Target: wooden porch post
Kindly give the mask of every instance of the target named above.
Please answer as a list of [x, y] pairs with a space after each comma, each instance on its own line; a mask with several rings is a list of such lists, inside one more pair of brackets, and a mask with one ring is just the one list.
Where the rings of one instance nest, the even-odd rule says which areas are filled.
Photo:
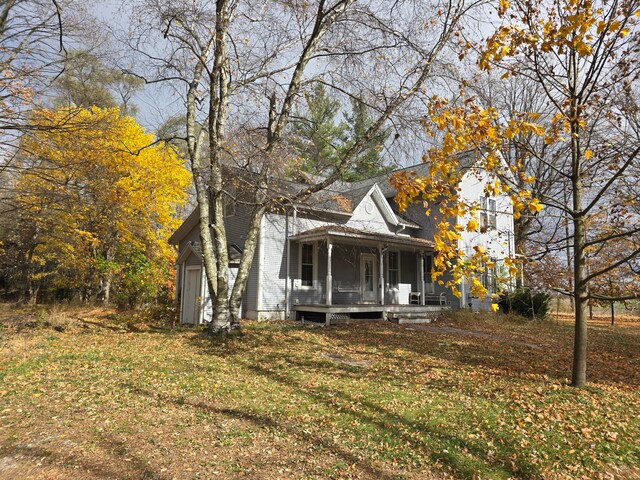
[[419, 284], [421, 295], [421, 304], [426, 306], [426, 290], [424, 276], [424, 251], [419, 253], [420, 260], [419, 265], [420, 265], [419, 270], [419, 274], [420, 284]]
[[385, 304], [384, 299], [384, 265], [383, 261], [384, 257], [384, 254], [382, 246], [379, 246], [379, 286], [380, 302], [381, 306]]
[[331, 239], [327, 237], [327, 266], [326, 289], [326, 305], [332, 305], [332, 246]]

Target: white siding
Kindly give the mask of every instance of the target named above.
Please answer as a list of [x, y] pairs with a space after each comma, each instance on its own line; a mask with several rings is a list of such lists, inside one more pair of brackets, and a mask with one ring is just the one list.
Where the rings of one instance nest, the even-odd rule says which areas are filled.
[[[262, 297], [261, 308], [257, 313], [257, 317], [278, 317], [284, 313], [285, 307], [286, 259], [286, 216], [277, 214], [267, 214], [264, 219], [262, 236], [263, 244], [262, 283]], [[293, 216], [289, 215], [290, 228], [289, 235], [306, 231], [315, 228], [333, 223], [305, 217], [298, 214], [296, 222], [295, 229], [292, 230]], [[321, 267], [321, 259], [320, 248], [316, 245], [318, 263], [317, 267], [318, 281], [309, 291], [309, 299], [298, 298], [299, 303], [305, 303], [304, 300], [313, 301], [318, 301], [318, 296], [322, 295], [324, 282], [322, 274], [327, 275]], [[290, 292], [299, 283], [298, 258], [298, 242], [291, 242], [290, 269]], [[294, 303], [290, 294], [290, 306]]]
[[[511, 200], [507, 195], [501, 194], [490, 198], [496, 199], [496, 226], [487, 230], [485, 233], [463, 231], [459, 247], [468, 256], [472, 256], [475, 246], [484, 246], [489, 256], [499, 261], [512, 255], [514, 251], [514, 235], [513, 208]], [[481, 196], [486, 196], [484, 189], [489, 180], [487, 172], [474, 170], [464, 175], [460, 187], [462, 200], [470, 202], [478, 202]], [[470, 303], [474, 310], [487, 310], [491, 302], [489, 298], [483, 300], [477, 299], [472, 299], [468, 293], [468, 287], [465, 283], [463, 297], [460, 302], [462, 307], [468, 307]], [[466, 225], [470, 217], [457, 218], [461, 224]]]
[[346, 225], [353, 228], [380, 233], [389, 234], [393, 234], [397, 228], [390, 227], [390, 225], [386, 222], [378, 205], [370, 195], [367, 195], [355, 209], [352, 216], [349, 220]]

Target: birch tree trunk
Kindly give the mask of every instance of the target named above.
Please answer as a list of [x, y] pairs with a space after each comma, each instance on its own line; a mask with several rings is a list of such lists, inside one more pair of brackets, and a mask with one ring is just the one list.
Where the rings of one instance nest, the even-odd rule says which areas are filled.
[[[301, 202], [340, 179], [361, 150], [414, 95], [422, 94], [435, 62], [456, 31], [461, 18], [467, 11], [486, 0], [457, 0], [443, 4], [436, 0], [431, 4], [402, 0], [387, 8], [382, 4], [374, 8], [368, 1], [348, 0], [314, 0], [307, 2], [204, 0], [161, 2], [150, 0], [131, 0], [139, 6], [140, 29], [125, 41], [155, 69], [153, 82], [167, 82], [186, 86], [186, 140], [198, 205], [199, 230], [208, 287], [212, 298], [213, 316], [209, 330], [213, 334], [227, 331], [239, 325], [240, 306], [259, 239], [262, 218], [272, 207], [284, 208]], [[332, 86], [335, 90], [348, 99], [364, 99], [376, 111], [376, 120], [343, 156], [334, 171], [324, 180], [302, 191], [274, 193], [274, 182], [285, 179], [286, 164], [296, 158], [287, 144], [286, 134], [292, 112], [306, 90], [319, 83]], [[238, 200], [250, 212], [236, 279], [232, 286], [229, 279], [228, 235], [224, 215], [225, 202], [237, 200], [230, 196], [234, 179], [248, 182]], [[429, 16], [433, 21], [428, 28], [415, 28], [415, 19]], [[157, 42], [166, 42], [165, 56], [158, 56]], [[238, 152], [241, 139], [249, 151]], [[382, 64], [387, 70], [388, 80], [380, 71]], [[329, 64], [342, 73], [332, 74]]]

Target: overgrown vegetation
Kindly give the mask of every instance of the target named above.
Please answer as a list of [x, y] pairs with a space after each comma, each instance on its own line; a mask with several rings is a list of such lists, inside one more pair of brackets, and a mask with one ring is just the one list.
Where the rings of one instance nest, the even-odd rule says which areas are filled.
[[539, 291], [533, 291], [529, 288], [519, 288], [512, 292], [504, 293], [499, 300], [499, 306], [501, 311], [505, 313], [514, 313], [530, 319], [543, 319], [548, 315], [550, 297], [547, 293]]
[[[292, 323], [246, 323], [241, 337], [214, 343], [197, 329], [144, 328], [133, 332], [108, 310], [58, 311], [48, 320], [51, 326], [16, 331], [12, 326], [23, 314], [4, 309], [0, 354], [0, 477], [19, 478], [284, 478], [288, 479], [575, 478], [636, 478], [640, 473], [640, 392], [640, 324], [622, 323], [614, 328], [603, 324], [591, 326], [590, 388], [577, 390], [570, 387], [570, 323], [498, 321], [500, 317], [472, 315], [440, 319], [433, 325], [405, 327], [392, 324], [361, 324], [340, 328], [311, 328]], [[62, 314], [72, 319], [62, 333], [53, 328]]]

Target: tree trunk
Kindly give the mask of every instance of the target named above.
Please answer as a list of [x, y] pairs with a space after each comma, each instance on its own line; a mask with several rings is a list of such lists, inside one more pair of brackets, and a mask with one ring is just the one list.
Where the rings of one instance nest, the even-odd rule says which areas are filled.
[[[208, 109], [209, 161], [209, 194], [211, 221], [211, 227], [213, 231], [213, 245], [215, 249], [216, 281], [216, 297], [212, 302], [213, 309], [212, 318], [209, 328], [209, 334], [224, 334], [231, 329], [231, 313], [229, 307], [229, 268], [227, 238], [223, 205], [225, 193], [221, 157], [225, 140], [225, 126], [227, 118], [229, 69], [226, 39], [229, 19], [228, 1], [224, 0], [218, 0], [216, 4], [215, 35], [215, 49], [213, 70], [209, 74], [209, 105]], [[215, 252], [203, 251], [206, 256], [210, 255]], [[211, 273], [207, 269], [207, 277]]]
[[610, 304], [611, 312], [611, 326], [614, 326], [614, 321], [615, 316], [614, 304], [613, 300]]
[[112, 283], [113, 275], [111, 272], [108, 272], [105, 277], [103, 285], [103, 304], [104, 306], [108, 306], [110, 302], [110, 291]]
[[587, 345], [587, 307], [586, 290], [584, 287], [584, 276], [579, 263], [583, 260], [582, 253], [582, 249], [580, 246], [580, 254], [577, 248], [574, 262], [575, 268], [574, 280], [575, 284], [575, 332], [573, 358], [572, 385], [580, 388], [586, 385]]
[[256, 249], [258, 244], [261, 226], [261, 220], [265, 212], [265, 207], [256, 207], [252, 213], [248, 229], [243, 252], [235, 281], [229, 302], [231, 311], [233, 328], [238, 328], [240, 319], [240, 307], [243, 296]]
[[[567, 215], [564, 219], [565, 228], [566, 248], [566, 254], [567, 268], [568, 272], [571, 272], [572, 265], [571, 260], [571, 252], [569, 240], [570, 236], [569, 223], [569, 219]], [[570, 311], [575, 314], [575, 303], [574, 296], [569, 296]], [[572, 279], [571, 275], [568, 275], [568, 283], [569, 281], [568, 290], [570, 291], [574, 291], [574, 282]], [[564, 184], [563, 189], [564, 201], [564, 205], [568, 205], [569, 200], [567, 194], [566, 188], [566, 184]]]
[[29, 292], [29, 297], [28, 304], [31, 305], [36, 305], [40, 286], [39, 284], [33, 282], [29, 282], [29, 286], [28, 290]]
[[102, 302], [104, 306], [108, 306], [110, 302], [110, 292], [112, 284], [113, 278], [112, 262], [114, 261], [115, 255], [114, 248], [111, 247], [107, 249], [106, 256], [106, 270], [102, 283]]
[[[217, 287], [216, 297], [212, 302], [213, 309], [212, 318], [209, 328], [210, 334], [218, 334], [228, 332], [231, 328], [232, 319], [229, 307], [229, 276], [227, 238], [224, 220], [222, 201], [223, 192], [221, 186], [218, 195], [215, 195], [211, 206], [214, 213], [214, 217], [212, 225], [214, 232], [215, 261], [217, 269], [217, 275], [216, 279]], [[222, 177], [221, 173], [215, 173], [214, 176], [219, 177], [213, 183], [222, 182]]]
[[570, 51], [569, 57], [568, 82], [568, 88], [571, 100], [569, 107], [569, 120], [571, 128], [572, 196], [573, 237], [574, 273], [575, 331], [572, 376], [572, 386], [581, 388], [585, 386], [586, 382], [587, 350], [587, 306], [588, 298], [586, 276], [585, 227], [583, 205], [582, 165], [581, 159], [579, 112], [581, 107], [577, 95], [578, 76], [577, 55], [575, 51]]

